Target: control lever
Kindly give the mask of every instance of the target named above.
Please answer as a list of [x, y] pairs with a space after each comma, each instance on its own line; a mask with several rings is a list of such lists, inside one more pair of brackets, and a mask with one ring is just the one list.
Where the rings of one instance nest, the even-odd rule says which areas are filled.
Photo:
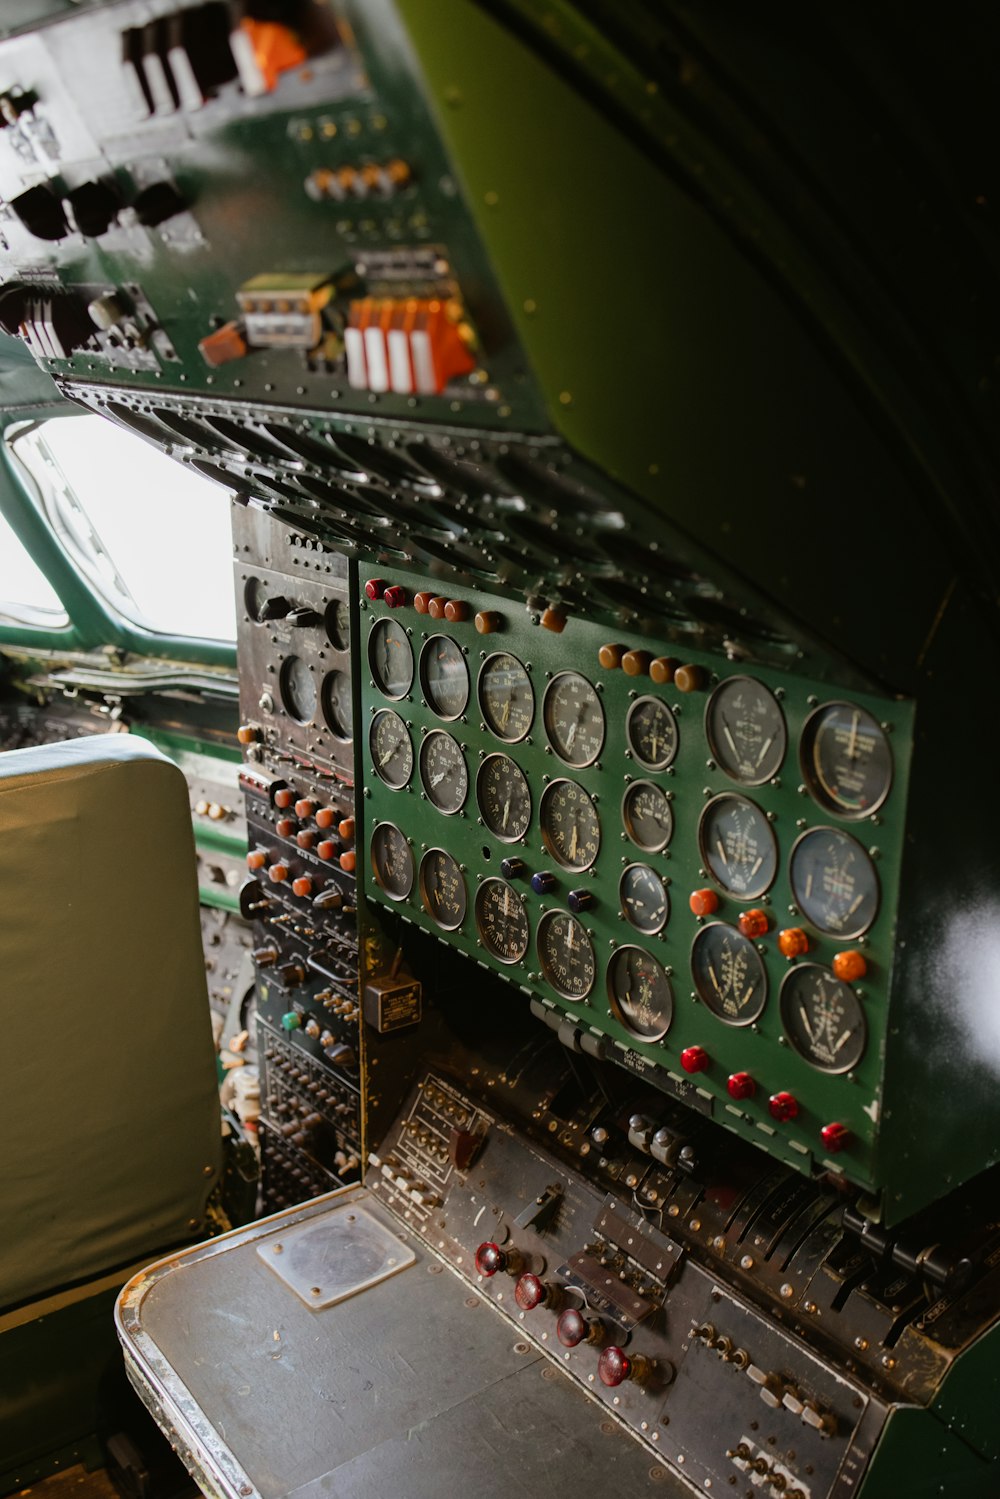
[[951, 1256], [939, 1243], [919, 1248], [913, 1241], [895, 1237], [882, 1227], [868, 1219], [855, 1208], [848, 1206], [843, 1210], [842, 1221], [844, 1228], [857, 1236], [865, 1248], [878, 1260], [889, 1261], [910, 1274], [919, 1275], [954, 1294], [967, 1284], [975, 1268], [973, 1261], [963, 1256]]

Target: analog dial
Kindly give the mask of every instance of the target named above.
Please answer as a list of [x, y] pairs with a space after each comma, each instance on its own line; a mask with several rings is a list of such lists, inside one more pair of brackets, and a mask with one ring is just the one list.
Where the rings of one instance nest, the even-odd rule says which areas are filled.
[[336, 650], [343, 651], [348, 650], [350, 637], [349, 618], [349, 607], [346, 600], [338, 598], [332, 600], [326, 607], [324, 614], [324, 624], [328, 638]]
[[647, 696], [636, 700], [629, 709], [626, 721], [626, 735], [629, 747], [636, 761], [646, 769], [657, 772], [665, 770], [673, 761], [678, 747], [678, 728], [671, 710], [658, 698]]
[[877, 873], [869, 856], [857, 841], [845, 833], [831, 828], [816, 828], [802, 835], [793, 848], [790, 863], [790, 875], [793, 897], [805, 917], [822, 932], [845, 939], [857, 937], [869, 928], [877, 914], [880, 893]]
[[502, 652], [489, 657], [482, 667], [479, 679], [479, 701], [485, 721], [495, 735], [506, 742], [516, 742], [524, 738], [530, 729], [534, 711], [534, 694], [527, 671], [520, 661], [508, 653]]
[[505, 841], [516, 841], [524, 836], [530, 823], [532, 803], [527, 779], [514, 761], [505, 754], [497, 753], [488, 756], [483, 762], [477, 778], [477, 799], [483, 822], [495, 836]]
[[699, 998], [720, 1019], [733, 1025], [746, 1025], [759, 1018], [766, 1003], [768, 988], [764, 965], [753, 943], [736, 929], [722, 923], [712, 923], [699, 930], [692, 947], [691, 956], [692, 975]]
[[383, 709], [374, 716], [369, 731], [369, 746], [372, 756], [375, 773], [388, 785], [394, 789], [399, 789], [406, 785], [413, 771], [413, 751], [407, 727], [399, 715], [391, 710]]
[[663, 881], [655, 871], [645, 864], [637, 863], [627, 867], [622, 874], [619, 886], [619, 893], [621, 909], [627, 921], [643, 934], [652, 935], [662, 930], [669, 916], [669, 898]]
[[421, 781], [428, 798], [442, 813], [455, 814], [464, 804], [468, 791], [468, 773], [461, 748], [451, 735], [441, 730], [436, 730], [427, 735], [420, 749], [419, 764]]
[[392, 822], [384, 822], [376, 826], [372, 833], [371, 846], [371, 861], [376, 883], [390, 899], [397, 901], [405, 900], [412, 890], [414, 881], [414, 864], [412, 854], [404, 834]]
[[630, 785], [623, 798], [622, 815], [625, 831], [632, 842], [647, 853], [656, 853], [662, 851], [670, 841], [673, 829], [673, 819], [670, 803], [665, 792], [650, 781], [637, 781]]
[[327, 674], [322, 686], [321, 697], [323, 716], [330, 731], [339, 739], [348, 740], [352, 738], [352, 711], [350, 678], [343, 672], [335, 670]]
[[867, 1039], [867, 1026], [860, 1002], [853, 991], [826, 969], [814, 964], [800, 964], [791, 970], [782, 984], [780, 1003], [782, 1022], [788, 1039], [797, 1052], [815, 1067], [826, 1072], [841, 1073], [856, 1067], [864, 1052]]
[[368, 659], [373, 678], [380, 691], [386, 696], [393, 699], [401, 699], [409, 692], [413, 679], [413, 656], [405, 630], [395, 619], [379, 619], [372, 628], [368, 644]]
[[634, 945], [618, 948], [611, 959], [607, 971], [608, 994], [613, 1013], [625, 1030], [636, 1039], [647, 1042], [659, 1041], [666, 1033], [673, 1018], [673, 993], [664, 968], [649, 954]]
[[892, 755], [885, 732], [867, 711], [848, 702], [833, 702], [818, 708], [810, 717], [803, 728], [800, 752], [803, 775], [813, 798], [827, 810], [846, 818], [862, 818], [877, 809], [888, 795], [893, 775]]
[[712, 799], [703, 810], [699, 827], [699, 845], [703, 862], [717, 882], [740, 900], [757, 898], [769, 888], [777, 873], [778, 853], [776, 840], [764, 813], [750, 800], [734, 794], [725, 794]]
[[780, 771], [787, 745], [787, 734], [783, 714], [773, 694], [756, 679], [738, 675], [722, 683], [712, 695], [706, 708], [705, 728], [710, 750], [720, 769], [732, 779], [745, 785], [759, 785], [773, 778]]
[[579, 870], [588, 868], [596, 859], [600, 844], [600, 821], [595, 803], [585, 790], [575, 782], [562, 779], [551, 783], [543, 794], [540, 807], [540, 824], [544, 845], [553, 858], [565, 868]]
[[605, 722], [603, 710], [598, 694], [587, 678], [569, 670], [554, 677], [546, 690], [543, 705], [543, 720], [549, 741], [556, 754], [570, 766], [582, 767], [592, 764], [600, 753], [605, 738]]
[[421, 860], [419, 879], [421, 896], [424, 907], [431, 919], [444, 930], [452, 931], [460, 927], [467, 913], [467, 894], [465, 880], [458, 864], [451, 854], [441, 849], [429, 849]]
[[511, 964], [519, 962], [527, 952], [530, 938], [529, 919], [522, 899], [510, 885], [500, 879], [488, 879], [481, 884], [476, 894], [475, 909], [477, 928], [481, 941], [488, 952], [502, 963]]
[[424, 695], [429, 705], [439, 717], [449, 720], [459, 718], [467, 706], [470, 688], [468, 670], [462, 650], [450, 637], [439, 635], [430, 638], [423, 647], [420, 659], [420, 679]]
[[302, 724], [312, 722], [317, 709], [317, 688], [314, 674], [306, 662], [297, 656], [290, 656], [283, 662], [279, 679], [279, 687], [282, 704], [291, 718]]
[[542, 916], [538, 924], [536, 942], [539, 961], [546, 981], [562, 996], [571, 1000], [583, 1000], [590, 992], [595, 981], [596, 965], [594, 951], [589, 937], [581, 922], [567, 911], [551, 910]]

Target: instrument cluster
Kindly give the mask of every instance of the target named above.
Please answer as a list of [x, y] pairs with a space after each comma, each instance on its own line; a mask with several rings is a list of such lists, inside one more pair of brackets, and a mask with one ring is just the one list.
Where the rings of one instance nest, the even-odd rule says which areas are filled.
[[[420, 579], [387, 580], [361, 569], [363, 766], [367, 894], [530, 993], [534, 1009], [576, 1049], [611, 1058], [803, 1168], [812, 1160], [865, 1184], [877, 1125], [909, 749], [909, 705], [856, 693], [843, 700], [817, 684], [691, 649], [682, 660], [583, 620], [549, 619], [493, 597], [445, 599]], [[486, 984], [469, 1003], [500, 1003]]]

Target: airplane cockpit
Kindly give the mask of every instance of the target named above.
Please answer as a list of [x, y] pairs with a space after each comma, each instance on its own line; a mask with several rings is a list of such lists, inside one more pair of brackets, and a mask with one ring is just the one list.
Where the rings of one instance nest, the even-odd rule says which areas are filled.
[[996, 178], [990, 105], [1000, 26], [984, 4], [938, 19], [899, 5], [744, 8], [661, 0], [7, 0], [0, 19], [0, 987], [8, 1141], [0, 1171], [0, 1492], [42, 1499], [462, 1499], [566, 1499], [595, 1486], [672, 1499], [993, 1499], [1000, 1451], [993, 1414], [1000, 1321], [1000, 868], [988, 770], [1000, 563]]

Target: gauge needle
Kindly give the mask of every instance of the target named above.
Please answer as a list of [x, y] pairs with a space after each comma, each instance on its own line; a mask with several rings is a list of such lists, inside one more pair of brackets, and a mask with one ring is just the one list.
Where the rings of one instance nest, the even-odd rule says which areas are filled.
[[810, 872], [806, 883], [805, 892], [807, 899], [811, 898], [813, 883], [813, 874]]
[[710, 962], [708, 965], [708, 969], [714, 988], [721, 998], [722, 991], [713, 967]]
[[505, 886], [504, 889], [503, 913], [505, 917], [509, 917], [510, 893], [509, 888]]
[[510, 716], [512, 704], [512, 696], [508, 696], [500, 716], [500, 728], [506, 728]]
[[660, 736], [654, 732], [651, 735], [650, 743], [651, 745], [651, 758], [654, 762], [658, 760], [658, 746], [660, 742]]
[[765, 741], [757, 760], [757, 767], [759, 768], [768, 752], [773, 742], [773, 735]]
[[811, 1043], [815, 1043], [815, 1037], [811, 1028], [806, 1010], [804, 1005], [800, 1005], [800, 1016], [805, 1030]]
[[576, 737], [579, 725], [578, 721], [572, 724], [568, 733], [566, 743], [567, 750], [571, 752]]
[[569, 848], [569, 856], [571, 861], [575, 859], [577, 854], [578, 840], [578, 834], [577, 825], [574, 823], [572, 835]]
[[852, 1029], [844, 1032], [834, 1047], [834, 1052], [838, 1053], [843, 1047], [853, 1034]]
[[728, 861], [723, 844], [721, 839], [717, 839], [717, 850], [724, 866], [728, 868]]
[[380, 767], [383, 767], [394, 757], [398, 750], [398, 746], [394, 745], [386, 753], [381, 756], [379, 763]]
[[430, 777], [430, 782], [431, 787], [435, 787], [451, 773], [451, 767], [449, 767], [444, 770]]
[[573, 924], [569, 924], [566, 929], [567, 935], [566, 945], [568, 950], [572, 952], [575, 946], [575, 928]]
[[857, 897], [850, 907], [847, 914], [849, 916], [853, 916], [860, 906], [864, 899], [864, 892], [861, 892]]
[[847, 758], [852, 761], [856, 756], [856, 747], [860, 714], [855, 710], [852, 721], [852, 726], [847, 749]]
[[510, 798], [509, 796], [504, 805], [502, 820], [502, 828], [506, 831], [510, 808]]
[[733, 736], [731, 732], [727, 721], [723, 717], [723, 731], [734, 756], [739, 760], [739, 753]]
[[756, 876], [763, 863], [763, 855], [757, 859], [751, 870], [750, 875], [751, 879]]

